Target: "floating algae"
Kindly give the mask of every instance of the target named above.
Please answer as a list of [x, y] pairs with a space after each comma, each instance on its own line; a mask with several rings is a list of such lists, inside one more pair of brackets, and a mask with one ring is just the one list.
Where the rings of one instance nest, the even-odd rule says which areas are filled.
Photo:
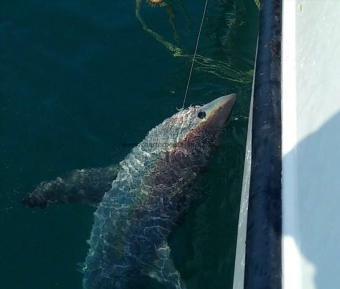
[[166, 2], [162, 0], [148, 0], [148, 2], [151, 6], [156, 7], [158, 6], [159, 7], [165, 6], [166, 4]]
[[[193, 55], [189, 53], [182, 47], [178, 43], [178, 34], [176, 30], [174, 6], [175, 2], [180, 6], [180, 8], [184, 13], [187, 19], [190, 19], [181, 1], [158, 0], [136, 0], [136, 17], [140, 23], [144, 31], [151, 35], [155, 40], [161, 44], [176, 58], [186, 58], [191, 61]], [[197, 54], [195, 60], [195, 70], [200, 72], [212, 74], [221, 79], [229, 80], [229, 81], [241, 84], [248, 84], [252, 82], [252, 77], [253, 71], [251, 68], [244, 70], [236, 69], [235, 65], [230, 57], [225, 60], [220, 60]], [[174, 34], [174, 43], [166, 39], [165, 37], [148, 26], [141, 14], [142, 10], [143, 1], [145, 1], [155, 7], [166, 7], [169, 18], [169, 22]], [[229, 11], [225, 13], [225, 17], [226, 29], [221, 37], [221, 41], [224, 44], [231, 42], [232, 35], [238, 25], [239, 26], [243, 24], [239, 17], [241, 9], [234, 0], [229, 8]]]
[[[147, 3], [152, 7], [165, 7], [169, 19], [169, 23], [172, 29], [174, 38], [177, 43], [179, 39], [177, 32], [175, 22], [175, 17], [173, 1], [169, 0], [165, 1], [166, 0], [146, 0]], [[140, 3], [139, 4], [140, 6], [142, 2], [141, 0], [137, 1], [139, 0], [135, 1]], [[180, 6], [183, 8], [183, 7], [181, 4]]]

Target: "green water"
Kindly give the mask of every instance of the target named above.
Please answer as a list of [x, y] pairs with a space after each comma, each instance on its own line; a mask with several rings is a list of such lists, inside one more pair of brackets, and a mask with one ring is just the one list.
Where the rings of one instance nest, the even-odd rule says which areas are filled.
[[[18, 201], [41, 181], [54, 178], [76, 168], [97, 167], [119, 162], [131, 150], [131, 145], [140, 142], [147, 132], [181, 106], [190, 64], [189, 57], [175, 57], [159, 42], [143, 29], [135, 16], [135, 0], [129, 0], [48, 0], [2, 0], [0, 4], [0, 223], [1, 230], [0, 247], [0, 286], [4, 289], [80, 289], [82, 275], [77, 270], [77, 264], [83, 261], [87, 253], [87, 241], [92, 226], [94, 209], [77, 205], [53, 207], [46, 210], [32, 210], [23, 208]], [[237, 92], [238, 96], [232, 119], [223, 137], [221, 145], [214, 155], [207, 171], [198, 178], [195, 189], [204, 191], [208, 197], [199, 207], [192, 209], [182, 224], [172, 235], [170, 240], [175, 262], [190, 289], [229, 289], [232, 283], [238, 211], [241, 185], [248, 110], [251, 88], [250, 82], [257, 35], [257, 8], [252, 0], [210, 0], [198, 54], [211, 58], [206, 67], [195, 66], [187, 104], [202, 104], [227, 93]], [[164, 8], [141, 7], [143, 18], [152, 29], [187, 53], [192, 54], [204, 1], [187, 0], [181, 9], [178, 0], [173, 2], [178, 42], [174, 40], [169, 18]], [[247, 81], [238, 82], [241, 77]]]

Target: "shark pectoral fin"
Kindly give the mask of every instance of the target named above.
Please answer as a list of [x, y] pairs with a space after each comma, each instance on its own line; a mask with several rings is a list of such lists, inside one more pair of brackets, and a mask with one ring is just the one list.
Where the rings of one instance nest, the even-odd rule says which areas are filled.
[[116, 178], [118, 170], [118, 166], [108, 166], [110, 167], [99, 168], [95, 168], [75, 170], [71, 172], [63, 178], [58, 177], [54, 180], [40, 183], [35, 189], [22, 200], [22, 203], [27, 207], [33, 208], [36, 207], [44, 208], [52, 204], [84, 203], [91, 205], [97, 205], [101, 200], [105, 192], [111, 189], [112, 181]]
[[155, 261], [151, 271], [148, 272], [148, 274], [151, 278], [155, 279], [160, 283], [164, 285], [168, 289], [184, 289], [186, 288], [181, 278], [180, 274], [175, 267], [170, 255], [171, 250], [166, 241], [157, 249], [157, 257]]

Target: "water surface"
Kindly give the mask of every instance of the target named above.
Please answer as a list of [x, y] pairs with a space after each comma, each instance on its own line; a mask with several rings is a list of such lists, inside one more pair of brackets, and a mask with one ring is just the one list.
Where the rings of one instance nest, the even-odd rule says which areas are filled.
[[[1, 288], [32, 289], [81, 288], [81, 273], [77, 272], [77, 263], [84, 261], [88, 248], [86, 243], [92, 226], [94, 209], [77, 205], [52, 207], [46, 210], [23, 209], [18, 201], [41, 181], [52, 179], [76, 168], [97, 167], [119, 162], [145, 135], [150, 129], [172, 114], [181, 106], [190, 64], [190, 57], [175, 57], [159, 42], [143, 30], [135, 15], [135, 0], [118, 1], [66, 0], [51, 1], [35, 0], [2, 0], [0, 6], [0, 204], [1, 248], [0, 258]], [[198, 54], [209, 58], [208, 66], [195, 66], [187, 104], [202, 104], [227, 93], [238, 92], [238, 100], [230, 123], [223, 136], [222, 143], [214, 155], [207, 171], [198, 178], [195, 189], [204, 191], [208, 197], [205, 202], [191, 211], [181, 225], [172, 235], [170, 241], [176, 263], [190, 289], [218, 289], [231, 288], [232, 281], [238, 210], [242, 176], [247, 118], [251, 87], [251, 77], [256, 40], [257, 9], [252, 0], [210, 0]], [[183, 50], [184, 54], [192, 55], [204, 1], [187, 0], [180, 9], [179, 1], [173, 1], [178, 42], [174, 39], [168, 15], [164, 8], [154, 8], [144, 5], [141, 12], [146, 23], [166, 39]]]

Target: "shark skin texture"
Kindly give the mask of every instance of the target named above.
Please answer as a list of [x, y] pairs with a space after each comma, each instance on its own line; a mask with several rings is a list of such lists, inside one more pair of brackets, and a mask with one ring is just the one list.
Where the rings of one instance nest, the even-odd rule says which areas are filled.
[[[88, 243], [90, 247], [82, 269], [84, 289], [139, 289], [139, 280], [147, 276], [156, 280], [168, 289], [186, 289], [185, 285], [171, 258], [171, 251], [167, 241], [169, 235], [188, 210], [202, 196], [191, 190], [187, 190], [201, 170], [205, 168], [211, 153], [218, 143], [219, 137], [227, 122], [237, 96], [231, 94], [216, 99], [203, 106], [191, 106], [176, 113], [151, 130], [142, 142], [135, 147], [118, 166], [95, 169], [76, 170], [64, 178], [58, 178], [54, 181], [42, 183], [22, 201], [27, 207], [45, 207], [50, 204], [71, 203], [79, 202], [98, 205], [94, 215], [94, 222]], [[57, 193], [53, 193], [53, 186], [59, 189]]]

